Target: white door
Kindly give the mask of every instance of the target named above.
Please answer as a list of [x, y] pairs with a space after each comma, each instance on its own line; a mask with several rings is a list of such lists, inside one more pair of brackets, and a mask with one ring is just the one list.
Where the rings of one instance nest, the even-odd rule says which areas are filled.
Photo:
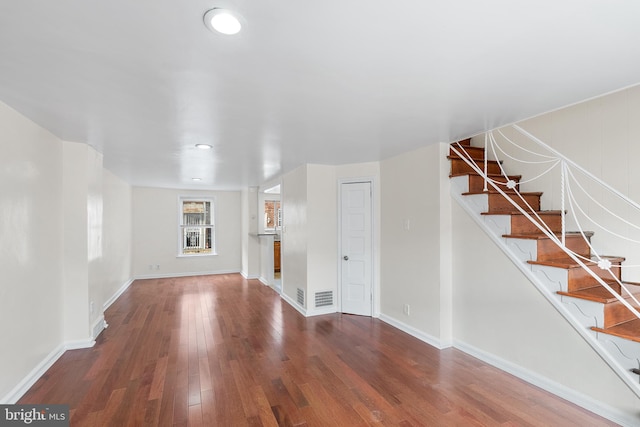
[[342, 312], [368, 316], [372, 316], [372, 223], [371, 200], [371, 183], [367, 182], [341, 183], [341, 242], [340, 246], [341, 252], [341, 302]]

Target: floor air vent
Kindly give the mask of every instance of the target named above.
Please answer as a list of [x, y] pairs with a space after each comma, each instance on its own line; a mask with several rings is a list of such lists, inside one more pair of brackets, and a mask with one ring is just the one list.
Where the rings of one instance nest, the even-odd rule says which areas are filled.
[[304, 294], [304, 290], [297, 288], [297, 303], [302, 306], [304, 306], [304, 299], [305, 301]]
[[321, 307], [332, 306], [333, 304], [333, 291], [320, 291], [322, 292], [317, 292], [315, 295], [315, 307]]

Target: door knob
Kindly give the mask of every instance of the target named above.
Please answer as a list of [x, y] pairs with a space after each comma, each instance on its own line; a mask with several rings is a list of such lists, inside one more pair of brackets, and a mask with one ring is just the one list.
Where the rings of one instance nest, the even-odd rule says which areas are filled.
[[349, 258], [346, 254], [343, 258], [345, 261], [348, 260], [349, 260]]

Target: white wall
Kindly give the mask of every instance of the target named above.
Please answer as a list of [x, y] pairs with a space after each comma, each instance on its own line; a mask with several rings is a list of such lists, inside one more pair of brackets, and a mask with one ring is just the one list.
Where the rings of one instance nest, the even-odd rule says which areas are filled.
[[282, 295], [291, 303], [295, 305], [297, 289], [299, 288], [305, 291], [305, 306], [301, 308], [306, 308], [307, 270], [307, 260], [308, 230], [309, 226], [307, 218], [307, 166], [304, 165], [286, 174], [282, 178], [281, 197], [283, 214], [283, 228], [281, 238]]
[[[381, 166], [381, 311], [384, 319], [415, 332], [420, 337], [437, 346], [449, 345], [451, 320], [450, 297], [451, 282], [447, 275], [449, 262], [441, 263], [442, 258], [449, 259], [450, 254], [442, 250], [441, 244], [446, 237], [447, 228], [442, 236], [441, 223], [447, 224], [446, 217], [441, 219], [443, 208], [446, 216], [449, 203], [448, 197], [441, 200], [440, 193], [448, 188], [444, 168], [448, 167], [443, 160], [441, 145], [433, 145], [382, 161]], [[409, 304], [409, 316], [403, 310], [405, 304]]]
[[0, 103], [0, 269], [2, 277], [0, 284], [0, 334], [2, 341], [0, 348], [0, 402], [5, 403], [5, 396], [63, 341], [62, 280], [63, 251], [62, 216], [62, 145], [58, 139], [4, 104]]
[[307, 262], [307, 292], [308, 298], [307, 309], [311, 311], [315, 310], [315, 293], [321, 291], [333, 291], [335, 302], [337, 299], [338, 269], [339, 256], [337, 252], [338, 247], [337, 234], [337, 184], [335, 176], [335, 167], [331, 166], [310, 164], [307, 168]]
[[103, 237], [102, 244], [103, 248], [102, 277], [100, 286], [101, 295], [96, 297], [96, 309], [103, 306], [110, 301], [132, 277], [131, 270], [132, 246], [132, 187], [108, 170], [103, 170], [103, 198], [104, 202], [103, 219]]
[[[242, 267], [242, 246], [241, 229], [242, 213], [240, 192], [226, 191], [194, 191], [140, 187], [134, 187], [132, 197], [133, 218], [132, 223], [133, 245], [132, 249], [133, 259], [132, 269], [134, 277], [157, 277], [183, 275], [240, 272]], [[201, 197], [214, 198], [216, 219], [215, 232], [217, 255], [188, 257], [178, 257], [179, 196]]]
[[[640, 169], [637, 165], [640, 154], [640, 86], [628, 89], [531, 119], [519, 124], [524, 128], [635, 202], [640, 204]], [[640, 230], [614, 218], [584, 197], [578, 197], [582, 207], [598, 224], [592, 223], [584, 219], [579, 220], [586, 229], [596, 232], [591, 241], [600, 254], [626, 256], [626, 266], [640, 265], [640, 244], [631, 242], [627, 239], [640, 240]], [[640, 227], [640, 211], [634, 210], [614, 197], [602, 198], [605, 192], [583, 179], [583, 185], [611, 211]], [[555, 182], [550, 178], [529, 184], [530, 190], [544, 191], [543, 200], [546, 209], [560, 209], [560, 190], [558, 174], [554, 174]], [[630, 268], [623, 271], [623, 279], [640, 282], [640, 268]], [[615, 238], [607, 234], [599, 224], [625, 238]], [[570, 214], [567, 219], [573, 228]]]
[[242, 252], [242, 273], [245, 278], [259, 278], [261, 266], [260, 245], [260, 240], [256, 235], [258, 232], [258, 215], [259, 211], [258, 196], [258, 191], [257, 187], [252, 187], [241, 190], [241, 200], [242, 222], [241, 226]]
[[91, 340], [89, 312], [88, 214], [88, 183], [89, 175], [88, 152], [89, 148], [83, 144], [63, 142], [63, 208], [64, 220], [63, 227], [64, 233], [63, 272], [64, 304], [63, 308], [64, 320], [65, 341], [81, 343]]

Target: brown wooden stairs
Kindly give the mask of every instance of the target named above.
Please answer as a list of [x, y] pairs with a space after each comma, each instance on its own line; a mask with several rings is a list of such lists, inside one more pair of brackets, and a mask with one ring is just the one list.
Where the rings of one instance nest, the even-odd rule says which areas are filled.
[[[505, 244], [503, 250], [522, 264], [521, 270], [531, 273], [530, 280], [539, 287], [545, 287], [549, 299], [597, 351], [606, 353], [624, 367], [627, 379], [638, 384], [638, 374], [631, 371], [640, 369], [640, 320], [557, 244], [545, 234], [504, 196], [491, 186], [485, 191], [483, 178], [451, 148], [449, 154], [451, 170], [452, 193], [487, 231], [494, 234], [494, 240]], [[523, 208], [552, 234], [561, 239], [562, 211], [541, 211], [541, 192], [516, 193], [521, 176], [517, 175], [502, 176], [500, 164], [495, 161], [487, 161], [488, 178], [500, 183], [500, 187], [513, 202]], [[585, 263], [589, 270], [602, 279], [631, 304], [629, 294], [623, 290], [608, 270], [601, 269], [591, 255], [588, 243], [593, 233], [574, 233], [566, 233], [565, 246], [579, 256], [588, 259]], [[451, 145], [483, 170], [484, 166], [484, 148], [472, 146], [468, 139]], [[624, 257], [605, 257], [610, 261], [616, 278], [621, 279], [619, 266], [624, 262]], [[640, 301], [640, 284], [624, 282], [628, 290]], [[507, 188], [506, 181], [512, 181], [512, 189]]]

